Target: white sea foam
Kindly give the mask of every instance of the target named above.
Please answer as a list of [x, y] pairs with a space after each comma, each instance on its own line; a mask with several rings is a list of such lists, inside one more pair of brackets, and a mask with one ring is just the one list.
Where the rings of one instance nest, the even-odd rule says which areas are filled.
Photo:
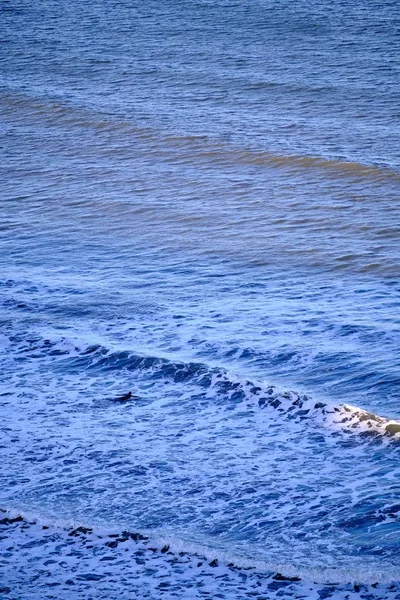
[[[26, 565], [23, 551], [21, 558], [14, 552], [13, 558], [7, 555], [8, 563], [13, 565], [14, 570], [34, 574], [35, 570], [40, 572], [39, 564], [47, 561], [62, 564], [66, 558], [62, 548], [67, 542], [69, 552], [73, 541], [77, 547], [76, 557], [82, 556], [81, 561], [91, 563], [91, 572], [102, 576], [104, 570], [100, 560], [107, 551], [115, 555], [122, 570], [132, 578], [142, 576], [136, 567], [132, 567], [132, 560], [139, 549], [145, 554], [141, 569], [145, 578], [147, 562], [152, 562], [150, 556], [163, 563], [163, 568], [171, 569], [169, 575], [173, 577], [183, 573], [182, 566], [188, 577], [194, 580], [200, 576], [209, 577], [213, 587], [218, 588], [218, 579], [225, 575], [233, 594], [239, 583], [250, 591], [254, 585], [268, 589], [269, 595], [278, 592], [280, 588], [273, 589], [274, 581], [284, 581], [294, 595], [306, 589], [315, 593], [328, 585], [333, 598], [341, 598], [355, 590], [353, 586], [362, 585], [364, 593], [369, 593], [371, 599], [394, 597], [398, 592], [398, 571], [377, 570], [373, 571], [342, 569], [309, 569], [303, 571], [277, 561], [271, 564], [260, 561], [253, 561], [224, 552], [220, 552], [203, 545], [187, 542], [178, 538], [159, 534], [151, 531], [131, 532], [125, 529], [117, 530], [110, 527], [89, 525], [70, 520], [47, 518], [28, 510], [22, 520], [18, 509], [0, 511], [0, 525], [3, 535], [0, 547], [12, 543], [14, 551], [19, 547], [38, 547], [39, 553], [35, 552], [36, 564]], [[71, 560], [68, 570], [63, 572], [63, 578], [77, 574]], [[104, 550], [91, 556], [89, 542]], [[122, 555], [120, 546], [129, 540], [129, 553], [124, 544]], [[157, 583], [158, 575], [152, 572], [153, 586]], [[176, 564], [178, 569], [175, 575], [169, 564]], [[195, 565], [203, 568], [195, 572], [191, 571]], [[18, 583], [28, 589], [27, 580]], [[240, 575], [243, 570], [247, 572], [244, 580]], [[39, 586], [43, 582], [39, 575]]]
[[[91, 343], [95, 340], [53, 335], [34, 340], [32, 348], [24, 338], [17, 340], [17, 355], [29, 357], [21, 364], [1, 404], [6, 444], [3, 450], [4, 474], [3, 505], [23, 507], [22, 515], [31, 510], [57, 515], [61, 511], [75, 523], [88, 522], [117, 530], [139, 530], [164, 539], [168, 544], [228, 561], [318, 579], [318, 572], [326, 581], [335, 572], [344, 582], [351, 572], [360, 579], [368, 571], [378, 580], [397, 570], [394, 551], [397, 511], [392, 500], [396, 485], [397, 435], [383, 435], [389, 421], [366, 414], [359, 409], [320, 403], [308, 397], [262, 382], [244, 379], [229, 371], [201, 363], [172, 360], [172, 356], [153, 356]], [[119, 392], [132, 388], [141, 398], [123, 405], [111, 401]], [[375, 536], [385, 543], [384, 559], [369, 552]], [[371, 445], [362, 435], [371, 422], [380, 444]], [[377, 495], [374, 476], [375, 454], [380, 453], [380, 491]], [[7, 424], [17, 410], [18, 418], [10, 429]], [[354, 552], [356, 543], [364, 550]]]

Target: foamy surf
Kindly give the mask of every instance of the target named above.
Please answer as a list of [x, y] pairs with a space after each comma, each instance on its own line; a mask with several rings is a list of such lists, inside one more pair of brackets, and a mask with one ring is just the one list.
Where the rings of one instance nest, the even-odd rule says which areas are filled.
[[[346, 581], [346, 570], [362, 581], [363, 572], [393, 572], [398, 562], [396, 545], [399, 508], [397, 504], [398, 433], [387, 429], [393, 422], [354, 407], [328, 402], [273, 385], [251, 376], [247, 378], [212, 362], [190, 360], [182, 354], [141, 347], [135, 351], [135, 339], [113, 341], [92, 332], [69, 337], [49, 331], [17, 333], [10, 338], [11, 350], [4, 358], [5, 365], [15, 359], [15, 374], [0, 399], [4, 436], [2, 505], [24, 507], [20, 514], [27, 515], [27, 508], [57, 515], [59, 506], [79, 523], [110, 523], [114, 531], [140, 531], [165, 536], [170, 547], [184, 538], [185, 550], [205, 554], [208, 548], [231, 563], [233, 557], [249, 560], [252, 567], [262, 561], [265, 570], [299, 576], [317, 581], [320, 572], [344, 574], [340, 581]], [[130, 389], [135, 397], [121, 403], [113, 400]], [[10, 427], [15, 414], [19, 419]]]
[[153, 379], [161, 378], [168, 382], [192, 384], [203, 391], [204, 399], [218, 404], [222, 402], [250, 404], [262, 409], [268, 409], [271, 415], [275, 413], [282, 419], [293, 420], [323, 428], [326, 434], [341, 432], [346, 435], [358, 434], [360, 442], [372, 439], [397, 443], [400, 439], [400, 421], [384, 417], [362, 408], [348, 404], [336, 404], [326, 401], [318, 401], [308, 395], [285, 389], [261, 380], [243, 378], [219, 366], [211, 366], [201, 362], [176, 360], [169, 356], [156, 356], [118, 348], [110, 348], [93, 341], [89, 346], [84, 339], [70, 338], [49, 338], [45, 339], [21, 340], [20, 351], [34, 358], [48, 357], [59, 362], [63, 368], [67, 367], [70, 372], [126, 372]]
[[0, 591], [7, 597], [18, 598], [22, 597], [43, 598], [43, 594], [55, 593], [57, 598], [100, 598], [154, 598], [158, 597], [199, 598], [205, 597], [237, 599], [247, 597], [275, 599], [283, 597], [317, 599], [323, 598], [348, 599], [366, 597], [370, 600], [395, 599], [399, 591], [399, 584], [392, 580], [393, 573], [355, 573], [330, 570], [304, 573], [283, 565], [279, 567], [242, 559], [172, 538], [124, 530], [118, 532], [102, 527], [94, 527], [77, 523], [57, 521], [31, 516], [25, 519], [16, 511], [0, 510], [0, 548], [2, 555], [1, 563], [3, 574]]

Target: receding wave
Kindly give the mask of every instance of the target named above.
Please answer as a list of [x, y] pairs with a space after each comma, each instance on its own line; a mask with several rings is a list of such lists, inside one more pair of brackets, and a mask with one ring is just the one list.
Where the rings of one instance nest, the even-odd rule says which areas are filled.
[[[354, 181], [367, 181], [378, 183], [386, 181], [400, 182], [400, 175], [398, 171], [384, 165], [365, 164], [347, 160], [340, 160], [336, 158], [307, 155], [282, 155], [263, 149], [248, 147], [243, 148], [218, 141], [207, 136], [175, 134], [155, 130], [150, 127], [140, 127], [134, 121], [114, 119], [108, 115], [64, 104], [58, 100], [49, 100], [34, 98], [3, 88], [1, 100], [3, 114], [19, 119], [36, 118], [52, 127], [63, 126], [93, 129], [100, 135], [103, 131], [108, 134], [113, 133], [118, 136], [130, 136], [145, 143], [149, 152], [156, 154], [159, 160], [185, 164], [192, 161], [230, 166], [241, 164], [280, 169], [294, 173], [299, 173], [312, 170], [324, 174], [328, 173], [330, 177], [350, 179]], [[109, 145], [105, 144], [102, 151], [107, 153]], [[113, 147], [111, 152], [116, 153], [117, 149]], [[19, 115], [14, 115], [17, 110]]]
[[49, 340], [35, 340], [31, 347], [27, 346], [23, 349], [24, 353], [32, 352], [31, 358], [39, 357], [44, 353], [60, 360], [60, 368], [76, 372], [99, 372], [104, 373], [118, 371], [145, 373], [147, 378], [157, 380], [161, 379], [183, 384], [190, 383], [201, 389], [205, 400], [218, 403], [250, 403], [262, 410], [274, 411], [281, 419], [295, 420], [322, 427], [329, 432], [342, 432], [347, 435], [357, 435], [359, 440], [384, 439], [396, 442], [400, 441], [400, 421], [384, 417], [350, 404], [335, 404], [318, 401], [307, 395], [288, 390], [260, 381], [240, 378], [233, 373], [221, 367], [210, 366], [201, 362], [182, 362], [159, 356], [144, 355], [127, 350], [113, 351], [99, 344], [79, 348], [64, 340], [53, 342]]
[[[78, 521], [46, 517], [37, 512], [16, 508], [0, 508], [0, 529], [3, 539], [20, 549], [40, 547], [40, 555], [35, 555], [35, 561], [42, 561], [46, 564], [59, 562], [66, 569], [65, 554], [69, 557], [69, 568], [79, 582], [97, 581], [104, 577], [104, 566], [118, 565], [119, 572], [127, 577], [138, 578], [138, 569], [144, 571], [149, 567], [151, 577], [158, 579], [159, 573], [151, 569], [161, 562], [164, 576], [159, 579], [165, 581], [165, 568], [169, 570], [169, 577], [173, 578], [184, 569], [187, 576], [221, 579], [232, 578], [235, 585], [241, 584], [259, 590], [265, 586], [269, 593], [268, 598], [280, 597], [279, 590], [301, 591], [304, 584], [308, 584], [308, 591], [316, 593], [327, 584], [330, 588], [330, 597], [341, 597], [344, 592], [357, 591], [358, 585], [362, 586], [370, 599], [385, 598], [399, 592], [396, 583], [399, 574], [396, 569], [377, 570], [367, 572], [356, 569], [313, 568], [301, 569], [280, 563], [278, 558], [273, 564], [241, 557], [222, 551], [181, 539], [172, 535], [154, 531], [134, 531], [102, 525], [85, 524]], [[87, 559], [91, 561], [92, 577], [81, 575]], [[30, 568], [23, 557], [24, 568]], [[39, 574], [37, 562], [33, 566]], [[102, 575], [96, 576], [96, 571]]]

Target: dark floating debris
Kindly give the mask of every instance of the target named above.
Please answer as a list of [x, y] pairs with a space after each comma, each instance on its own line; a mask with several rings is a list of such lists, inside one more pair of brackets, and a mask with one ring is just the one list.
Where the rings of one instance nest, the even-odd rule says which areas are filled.
[[115, 397], [113, 400], [115, 402], [125, 402], [131, 400], [135, 400], [140, 398], [139, 396], [133, 395], [131, 391], [127, 392], [127, 393], [120, 396]]
[[10, 525], [16, 523], [22, 522], [23, 520], [24, 519], [20, 516], [18, 516], [13, 518], [11, 517], [7, 517], [0, 520], [0, 525]]
[[271, 578], [277, 581], [283, 581], [298, 582], [302, 580], [298, 577], [294, 577], [284, 576], [280, 573], [277, 573]]
[[218, 565], [218, 561], [217, 559], [213, 559], [209, 564], [210, 567], [217, 567]]

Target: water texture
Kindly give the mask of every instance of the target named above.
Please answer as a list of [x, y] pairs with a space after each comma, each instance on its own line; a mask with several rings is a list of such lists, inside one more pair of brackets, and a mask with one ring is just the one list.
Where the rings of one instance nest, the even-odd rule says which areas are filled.
[[[399, 112], [399, 15], [395, 2], [331, 3], [208, 0], [138, 2], [21, 0], [18, 4], [4, 1], [0, 9], [0, 232], [0, 508], [24, 516], [27, 532], [5, 523], [5, 533], [18, 549], [25, 535], [36, 538], [44, 561], [53, 550], [29, 519], [51, 523], [56, 535], [69, 540], [65, 521], [111, 530], [143, 532], [191, 555], [216, 557], [224, 563], [331, 585], [337, 599], [350, 592], [349, 584], [389, 586], [400, 579], [399, 233], [400, 143]], [[29, 591], [6, 574], [11, 557], [5, 556], [0, 583], [22, 598]], [[293, 592], [318, 598], [322, 589], [301, 586]], [[384, 598], [399, 592], [395, 584], [380, 591]], [[129, 391], [135, 396], [124, 401], [114, 400]], [[240, 585], [235, 570], [232, 586]]]

